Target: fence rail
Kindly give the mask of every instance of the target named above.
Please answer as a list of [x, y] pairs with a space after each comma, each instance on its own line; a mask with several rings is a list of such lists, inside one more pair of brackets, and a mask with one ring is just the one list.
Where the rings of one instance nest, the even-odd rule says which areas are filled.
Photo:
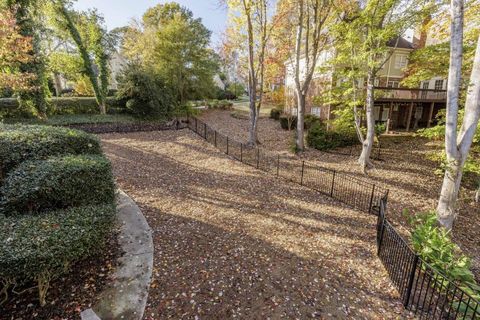
[[388, 190], [384, 188], [346, 173], [325, 168], [305, 161], [285, 159], [280, 154], [256, 147], [251, 148], [240, 142], [234, 140], [210, 127], [204, 122], [195, 117], [188, 120], [188, 127], [194, 132], [223, 152], [237, 160], [273, 175], [284, 178], [324, 194], [361, 211], [377, 216], [377, 245], [378, 255], [388, 273], [391, 280], [396, 287], [406, 309], [412, 311], [421, 318], [432, 319], [480, 319], [480, 303], [462, 287], [432, 267], [418, 256], [392, 225], [386, 217], [388, 197]]

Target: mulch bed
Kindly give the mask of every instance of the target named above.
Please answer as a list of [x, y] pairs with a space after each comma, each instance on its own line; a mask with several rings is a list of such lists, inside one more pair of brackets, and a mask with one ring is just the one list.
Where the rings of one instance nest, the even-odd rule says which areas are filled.
[[108, 250], [96, 255], [73, 266], [71, 272], [52, 282], [47, 298], [47, 305], [43, 307], [39, 306], [37, 291], [34, 289], [17, 296], [12, 293], [10, 299], [5, 305], [0, 306], [0, 319], [5, 320], [26, 320], [37, 319], [41, 320], [80, 319], [80, 312], [91, 307], [96, 301], [98, 295], [103, 289], [112, 279], [111, 278], [116, 267], [117, 258], [120, 254], [117, 243], [117, 235], [114, 233], [107, 243]]
[[117, 132], [117, 133], [140, 132], [157, 131], [166, 130], [170, 130], [184, 127], [184, 124], [180, 123], [179, 122], [178, 127], [176, 122], [171, 122], [167, 123], [104, 123], [82, 124], [75, 124], [65, 125], [65, 127], [82, 130], [92, 134], [112, 133]]
[[[388, 217], [404, 235], [408, 233], [408, 224], [403, 210], [413, 213], [429, 211], [436, 208], [443, 177], [434, 173], [438, 166], [435, 162], [426, 159], [427, 153], [441, 150], [441, 143], [431, 141], [418, 137], [392, 136], [382, 140], [381, 161], [375, 161], [375, 168], [365, 177], [356, 161], [356, 157], [328, 153], [310, 149], [299, 155], [295, 156], [290, 152], [293, 139], [293, 132], [282, 130], [278, 121], [266, 118], [259, 118], [258, 135], [262, 148], [279, 152], [292, 159], [292, 161], [307, 160], [324, 167], [351, 174], [378, 184], [390, 190], [388, 212]], [[458, 203], [459, 215], [453, 230], [453, 239], [473, 261], [473, 271], [480, 282], [480, 220], [478, 216], [480, 205], [474, 203], [474, 189], [463, 189]], [[248, 138], [248, 121], [231, 117], [228, 112], [214, 110], [203, 113], [199, 118], [221, 133], [225, 134], [238, 141], [246, 142]]]
[[102, 135], [103, 148], [113, 164], [117, 182], [140, 206], [153, 231], [155, 252], [153, 278], [144, 319], [217, 319], [320, 318], [391, 319], [408, 317], [381, 263], [376, 256], [375, 233], [376, 218], [348, 208], [307, 188], [275, 178], [229, 158], [188, 130], [158, 132]]

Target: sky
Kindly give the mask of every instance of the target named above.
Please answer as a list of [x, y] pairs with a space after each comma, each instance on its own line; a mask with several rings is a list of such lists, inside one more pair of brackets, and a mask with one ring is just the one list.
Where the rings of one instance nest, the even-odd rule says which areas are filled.
[[[140, 18], [147, 9], [154, 6], [159, 3], [169, 2], [165, 0], [76, 0], [75, 8], [82, 10], [93, 8], [97, 8], [100, 13], [104, 15], [108, 30], [118, 27], [128, 25], [132, 18]], [[190, 9], [193, 13], [195, 18], [202, 18], [203, 23], [208, 29], [212, 31], [212, 45], [215, 46], [220, 42], [221, 37], [226, 25], [227, 13], [225, 9], [219, 7], [218, 0], [175, 0], [180, 4]]]

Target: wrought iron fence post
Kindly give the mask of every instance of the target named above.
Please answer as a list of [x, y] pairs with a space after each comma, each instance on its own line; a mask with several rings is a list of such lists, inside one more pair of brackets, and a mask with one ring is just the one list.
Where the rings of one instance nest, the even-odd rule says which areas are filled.
[[378, 231], [379, 233], [377, 245], [377, 255], [380, 255], [381, 247], [382, 247], [383, 237], [385, 226], [385, 214], [384, 212], [380, 212], [379, 218], [381, 221], [380, 230]]
[[241, 143], [240, 146], [240, 161], [243, 162], [243, 143]]
[[228, 156], [229, 152], [229, 139], [227, 135], [226, 140], [226, 153]]
[[369, 213], [372, 213], [373, 202], [375, 190], [375, 183], [372, 188], [372, 191], [370, 200], [369, 209]]
[[333, 173], [332, 182], [330, 196], [333, 197], [334, 190], [335, 178], [336, 174], [336, 170], [333, 170]]
[[204, 124], [204, 137], [206, 141], [207, 139], [207, 126], [205, 122]]
[[215, 129], [214, 134], [214, 146], [217, 147], [217, 132]]
[[413, 284], [415, 277], [417, 267], [419, 259], [419, 257], [416, 253], [413, 261], [412, 266], [409, 277], [407, 288], [407, 290], [405, 294], [404, 307], [407, 308], [409, 303], [413, 286]]
[[301, 180], [300, 184], [303, 185], [304, 173], [304, 171], [305, 161], [302, 161], [302, 165], [301, 176]]
[[259, 149], [257, 146], [256, 161], [256, 167], [258, 170], [259, 166]]
[[279, 169], [280, 159], [280, 155], [277, 155], [277, 171], [276, 173], [278, 179], [279, 176]]
[[198, 122], [196, 117], [195, 120], [195, 133], [199, 134], [198, 133], [198, 123], [196, 122]]

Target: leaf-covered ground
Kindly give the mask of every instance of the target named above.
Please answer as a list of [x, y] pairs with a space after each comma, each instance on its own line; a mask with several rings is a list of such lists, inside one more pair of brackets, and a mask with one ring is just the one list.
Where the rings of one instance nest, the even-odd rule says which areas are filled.
[[357, 319], [397, 319], [407, 316], [381, 263], [376, 256], [375, 239], [375, 217], [352, 210], [307, 188], [275, 178], [229, 158], [188, 130], [144, 133], [110, 134], [102, 136], [104, 150], [112, 161], [118, 184], [139, 204], [153, 231], [155, 248], [153, 280], [144, 319], [278, 319], [282, 318]]
[[[322, 166], [368, 179], [390, 190], [388, 216], [406, 235], [409, 226], [403, 213], [404, 209], [412, 213], [429, 211], [436, 208], [443, 177], [437, 174], [438, 164], [426, 158], [429, 152], [441, 152], [441, 143], [433, 142], [422, 138], [402, 135], [395, 135], [382, 138], [381, 161], [375, 161], [375, 169], [369, 172], [369, 176], [365, 177], [356, 162], [357, 158], [322, 152], [310, 149], [298, 156], [292, 156], [289, 150], [293, 139], [293, 133], [281, 129], [278, 121], [266, 118], [260, 118], [258, 127], [259, 139], [263, 148], [280, 152], [291, 157], [293, 162], [303, 158]], [[473, 271], [480, 282], [480, 205], [473, 202], [474, 190], [462, 188], [458, 206], [459, 215], [453, 230], [454, 239], [464, 252], [473, 259]], [[199, 117], [212, 127], [229, 136], [239, 141], [247, 141], [248, 133], [248, 121], [231, 117], [228, 111], [215, 110], [204, 113]]]

